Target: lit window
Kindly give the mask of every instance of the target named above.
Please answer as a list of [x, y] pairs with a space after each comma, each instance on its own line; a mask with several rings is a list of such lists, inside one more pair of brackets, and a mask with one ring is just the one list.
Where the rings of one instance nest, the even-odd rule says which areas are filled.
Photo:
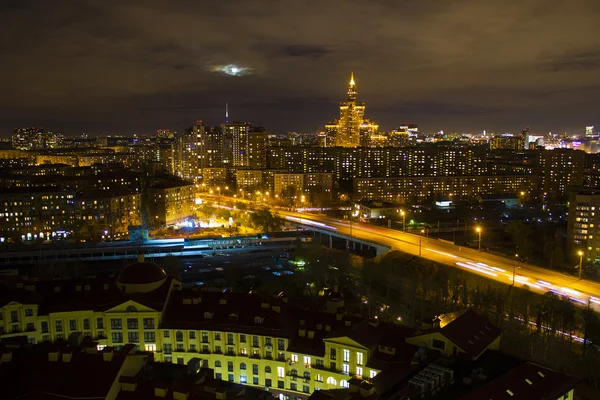
[[344, 349], [343, 352], [343, 361], [345, 362], [349, 362], [350, 358], [350, 351], [348, 349]]

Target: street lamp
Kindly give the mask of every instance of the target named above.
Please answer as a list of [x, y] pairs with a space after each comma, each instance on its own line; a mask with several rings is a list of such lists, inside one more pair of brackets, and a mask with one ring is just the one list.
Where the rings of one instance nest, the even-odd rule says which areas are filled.
[[515, 263], [513, 267], [513, 277], [512, 284], [514, 287], [516, 275], [516, 269], [518, 269], [522, 267], [517, 267], [518, 255], [519, 254], [515, 254]]
[[581, 251], [578, 251], [579, 259], [579, 280], [583, 279], [582, 278], [582, 263], [583, 251], [579, 250]]
[[422, 236], [424, 235], [425, 231], [423, 228], [421, 231], [421, 234], [419, 238], [419, 256], [423, 255], [422, 254]]
[[480, 226], [476, 227], [476, 232], [477, 232], [479, 237], [478, 242], [478, 251], [481, 251], [481, 238], [482, 230]]
[[403, 232], [405, 232], [405, 220], [406, 214], [404, 210], [401, 210], [400, 212], [403, 219]]

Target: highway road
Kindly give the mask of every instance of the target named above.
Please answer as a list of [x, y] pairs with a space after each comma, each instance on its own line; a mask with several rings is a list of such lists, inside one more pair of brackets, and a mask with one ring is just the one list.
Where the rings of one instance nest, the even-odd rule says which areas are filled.
[[355, 222], [341, 221], [321, 214], [317, 214], [286, 211], [278, 209], [277, 213], [283, 217], [300, 218], [318, 223], [321, 229], [330, 229], [339, 233], [388, 246], [393, 249], [474, 273], [484, 277], [509, 285], [513, 284], [513, 273], [515, 286], [527, 287], [531, 290], [540, 293], [544, 293], [550, 291], [565, 297], [580, 305], [585, 305], [590, 301], [593, 307], [600, 311], [600, 283], [584, 280], [579, 280], [575, 277], [517, 261], [473, 249], [456, 246], [452, 243], [435, 239], [376, 226]]

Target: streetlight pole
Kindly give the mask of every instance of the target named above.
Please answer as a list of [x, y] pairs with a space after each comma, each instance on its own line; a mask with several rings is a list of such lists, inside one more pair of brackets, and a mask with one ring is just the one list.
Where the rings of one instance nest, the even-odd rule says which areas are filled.
[[517, 266], [518, 254], [515, 254], [515, 263], [513, 267], [513, 276], [512, 285], [514, 286], [515, 283], [516, 273]]
[[476, 229], [476, 233], [477, 232], [479, 236], [478, 243], [478, 251], [481, 252], [481, 239], [482, 231], [481, 227], [478, 226]]
[[401, 210], [401, 214], [403, 219], [403, 232], [405, 232], [405, 218], [406, 214], [404, 210]]
[[582, 263], [583, 251], [579, 250], [581, 251], [578, 251], [579, 259], [579, 280], [583, 279], [582, 278]]
[[422, 238], [425, 231], [423, 230], [421, 230], [421, 235], [419, 237], [419, 256], [423, 255], [422, 254]]

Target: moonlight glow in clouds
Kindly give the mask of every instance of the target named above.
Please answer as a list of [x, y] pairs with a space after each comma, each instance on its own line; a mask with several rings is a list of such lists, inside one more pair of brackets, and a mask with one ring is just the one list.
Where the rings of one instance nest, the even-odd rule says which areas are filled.
[[211, 67], [210, 69], [212, 72], [232, 76], [242, 76], [251, 74], [252, 70], [251, 68], [241, 66], [234, 64], [229, 64], [225, 65], [216, 65]]

